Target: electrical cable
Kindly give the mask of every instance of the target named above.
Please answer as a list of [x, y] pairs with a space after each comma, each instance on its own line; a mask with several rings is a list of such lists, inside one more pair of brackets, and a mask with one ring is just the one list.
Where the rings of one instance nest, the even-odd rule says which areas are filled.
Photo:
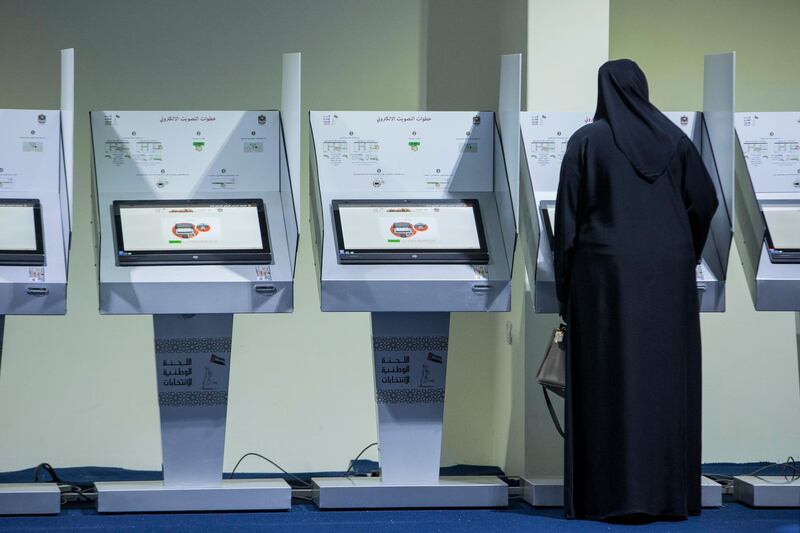
[[[797, 466], [798, 461], [795, 460], [793, 456], [789, 456], [785, 462], [779, 463], [773, 463], [762, 467], [749, 474], [749, 475], [757, 478], [769, 483], [775, 483], [758, 474], [772, 468], [780, 467], [782, 470], [780, 475], [784, 475], [784, 481], [793, 482], [800, 479], [800, 467]], [[791, 477], [787, 471], [787, 469], [791, 473]]]
[[256, 452], [248, 452], [240, 458], [234, 467], [228, 479], [233, 479], [235, 472], [243, 461], [250, 456], [254, 456], [268, 462], [283, 473], [304, 486], [305, 487], [309, 488], [313, 485], [311, 483], [296, 476], [290, 473], [272, 460]]
[[351, 472], [355, 466], [357, 461], [360, 459], [363, 454], [371, 448], [378, 445], [378, 442], [373, 442], [361, 450], [361, 451], [356, 457], [350, 464], [349, 467], [345, 472], [343, 477], [349, 478]]

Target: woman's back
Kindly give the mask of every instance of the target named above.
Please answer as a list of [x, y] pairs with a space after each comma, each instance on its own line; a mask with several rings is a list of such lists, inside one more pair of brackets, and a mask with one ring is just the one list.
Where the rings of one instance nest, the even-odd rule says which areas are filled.
[[700, 512], [701, 354], [699, 314], [695, 272], [717, 204], [715, 189], [700, 157], [688, 138], [648, 101], [645, 76], [632, 61], [607, 62], [600, 70], [598, 108], [594, 121], [571, 137], [562, 165], [556, 209], [555, 246], [556, 287], [562, 314], [567, 322], [567, 380], [565, 466], [565, 504], [568, 517], [604, 519], [635, 515], [680, 517]]
[[577, 215], [580, 223], [576, 238], [576, 251], [625, 257], [633, 255], [639, 260], [649, 258], [657, 262], [664, 257], [675, 258], [679, 256], [691, 262], [694, 256], [693, 240], [681, 192], [687, 157], [685, 143], [680, 143], [674, 157], [663, 176], [653, 181], [643, 180], [621, 151], [617, 147], [607, 120], [600, 120], [579, 130], [571, 142], [579, 143], [580, 149], [572, 153], [581, 159], [575, 162], [583, 167], [580, 188], [580, 209]]

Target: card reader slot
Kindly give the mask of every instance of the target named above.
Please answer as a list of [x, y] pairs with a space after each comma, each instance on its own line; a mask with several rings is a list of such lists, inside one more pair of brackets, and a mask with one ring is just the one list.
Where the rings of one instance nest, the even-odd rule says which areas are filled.
[[28, 295], [35, 296], [47, 296], [49, 293], [49, 289], [45, 287], [27, 287], [26, 291]]
[[492, 286], [487, 284], [480, 284], [478, 285], [473, 285], [472, 287], [472, 291], [476, 293], [487, 293], [492, 291]]
[[270, 285], [255, 285], [254, 290], [257, 294], [269, 296], [277, 293], [277, 287]]

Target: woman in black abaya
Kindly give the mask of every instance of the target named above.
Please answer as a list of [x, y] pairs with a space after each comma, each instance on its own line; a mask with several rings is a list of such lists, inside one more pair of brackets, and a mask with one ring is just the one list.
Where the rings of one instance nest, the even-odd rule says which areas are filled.
[[567, 329], [567, 389], [565, 463], [565, 502], [567, 517], [599, 520], [677, 518], [700, 513], [701, 409], [701, 350], [696, 270], [717, 204], [714, 186], [693, 143], [649, 102], [646, 76], [632, 60], [606, 62], [600, 69], [598, 102], [594, 122], [578, 130], [570, 139], [562, 166], [556, 209], [555, 262], [557, 292]]

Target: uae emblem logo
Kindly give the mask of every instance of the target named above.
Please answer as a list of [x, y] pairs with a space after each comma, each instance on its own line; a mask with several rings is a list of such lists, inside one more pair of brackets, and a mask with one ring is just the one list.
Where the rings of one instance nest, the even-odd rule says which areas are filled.
[[259, 125], [265, 125], [266, 123], [266, 116], [262, 114], [260, 115], [259, 115], [257, 120]]
[[39, 124], [45, 124], [47, 120], [46, 115], [44, 114], [39, 114], [37, 118]]

